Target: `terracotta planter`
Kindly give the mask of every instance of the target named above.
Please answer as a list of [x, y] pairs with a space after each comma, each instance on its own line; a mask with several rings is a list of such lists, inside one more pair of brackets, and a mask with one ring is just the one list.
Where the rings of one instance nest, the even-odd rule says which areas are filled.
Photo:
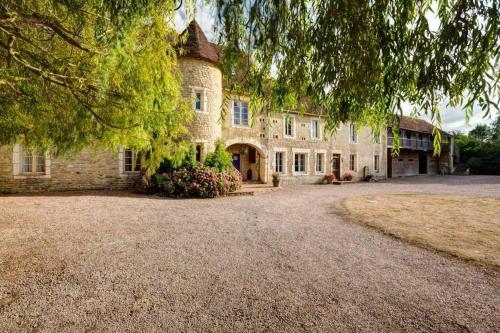
[[279, 187], [280, 181], [281, 180], [275, 180], [271, 181], [273, 182], [273, 187]]

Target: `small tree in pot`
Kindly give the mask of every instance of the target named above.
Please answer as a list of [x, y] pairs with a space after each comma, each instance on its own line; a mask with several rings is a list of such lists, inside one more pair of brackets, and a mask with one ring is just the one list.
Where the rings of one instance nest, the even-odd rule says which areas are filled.
[[272, 178], [273, 186], [275, 187], [279, 187], [280, 181], [280, 174], [278, 173], [274, 173], [272, 174]]

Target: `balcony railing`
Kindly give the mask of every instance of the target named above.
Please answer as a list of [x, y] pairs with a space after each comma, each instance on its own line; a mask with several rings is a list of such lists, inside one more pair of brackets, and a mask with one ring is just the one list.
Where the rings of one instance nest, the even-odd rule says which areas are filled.
[[[421, 150], [428, 150], [433, 149], [433, 147], [432, 142], [428, 140], [412, 139], [404, 138], [400, 138], [399, 141], [400, 148], [410, 149]], [[387, 140], [387, 145], [389, 146], [393, 146], [394, 137], [388, 137]]]

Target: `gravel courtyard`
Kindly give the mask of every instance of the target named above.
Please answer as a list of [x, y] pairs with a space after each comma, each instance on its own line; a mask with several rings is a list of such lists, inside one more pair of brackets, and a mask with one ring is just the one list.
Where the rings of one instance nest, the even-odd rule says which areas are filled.
[[118, 193], [73, 193], [21, 196], [0, 196], [0, 332], [352, 332], [500, 332], [500, 273], [410, 245], [371, 229], [341, 220], [336, 203], [342, 197], [381, 193], [437, 193], [500, 197], [500, 177], [437, 177], [401, 179], [378, 183], [364, 183], [339, 186], [296, 186], [252, 197], [245, 196], [208, 200], [175, 200]]

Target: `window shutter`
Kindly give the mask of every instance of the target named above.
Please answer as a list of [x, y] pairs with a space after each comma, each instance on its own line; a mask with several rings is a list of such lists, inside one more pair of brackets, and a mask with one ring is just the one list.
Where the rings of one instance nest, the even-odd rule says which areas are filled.
[[15, 144], [13, 148], [13, 175], [16, 176], [20, 174], [21, 164], [20, 150], [20, 146], [19, 144]]
[[118, 163], [118, 167], [119, 173], [120, 175], [124, 173], [124, 159], [123, 161], [124, 155], [124, 151], [122, 146], [120, 146], [119, 149]]

